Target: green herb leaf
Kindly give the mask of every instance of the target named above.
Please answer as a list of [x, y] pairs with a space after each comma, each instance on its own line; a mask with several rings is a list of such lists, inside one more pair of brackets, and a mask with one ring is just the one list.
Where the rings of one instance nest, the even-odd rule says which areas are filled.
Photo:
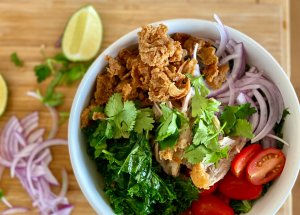
[[11, 61], [15, 64], [14, 65], [18, 67], [22, 67], [24, 63], [18, 56], [16, 52], [15, 52], [11, 54], [10, 57]]
[[51, 71], [49, 67], [45, 64], [41, 64], [34, 67], [35, 74], [37, 78], [37, 82], [40, 83], [45, 80], [45, 79], [51, 75]]
[[247, 120], [243, 119], [237, 119], [233, 130], [231, 131], [230, 135], [234, 136], [238, 136], [245, 137], [250, 139], [254, 137], [254, 135], [252, 131], [252, 126]]
[[223, 112], [220, 117], [221, 124], [225, 125], [224, 130], [225, 134], [231, 136], [240, 136], [248, 138], [253, 138], [254, 136], [252, 132], [252, 128], [251, 124], [247, 121], [247, 118], [251, 116], [252, 114], [256, 112], [255, 108], [251, 107], [249, 102], [248, 103], [236, 106], [226, 106]]
[[137, 111], [135, 105], [132, 101], [126, 101], [123, 105], [121, 94], [117, 93], [116, 93], [112, 96], [111, 96], [105, 108], [105, 114], [109, 117], [109, 121], [112, 126], [115, 130], [114, 133], [114, 137], [117, 138], [122, 138], [120, 137], [128, 138], [129, 136], [129, 132], [133, 130], [135, 123], [135, 122], [137, 115]]
[[192, 74], [187, 74], [186, 76], [190, 79], [192, 86], [194, 86], [196, 88], [197, 92], [198, 93], [204, 97], [206, 97], [210, 92], [210, 90], [208, 89], [202, 76], [197, 77], [190, 75]]
[[153, 111], [149, 108], [145, 108], [137, 111], [137, 115], [135, 124], [134, 131], [138, 133], [143, 133], [143, 131], [150, 131], [152, 130], [154, 126], [153, 125], [154, 121], [153, 116]]
[[122, 98], [121, 94], [117, 93], [116, 93], [110, 97], [108, 103], [106, 105], [105, 110], [105, 114], [109, 117], [113, 117], [120, 113], [123, 109], [123, 105]]
[[184, 126], [188, 121], [188, 119], [180, 112], [174, 109], [167, 107], [163, 102], [160, 106], [162, 111], [162, 115], [160, 118], [160, 124], [157, 129], [156, 136], [156, 140], [160, 145], [161, 149], [164, 149], [168, 147], [172, 148], [176, 143], [179, 136], [179, 129], [183, 128]]

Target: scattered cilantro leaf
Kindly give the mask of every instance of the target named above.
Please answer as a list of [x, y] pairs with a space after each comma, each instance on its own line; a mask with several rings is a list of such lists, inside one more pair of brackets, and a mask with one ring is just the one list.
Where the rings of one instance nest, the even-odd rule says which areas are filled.
[[123, 110], [123, 105], [122, 98], [121, 94], [117, 93], [114, 93], [109, 99], [105, 107], [105, 114], [109, 117], [113, 117], [118, 114]]
[[197, 77], [190, 75], [192, 74], [187, 74], [186, 76], [190, 79], [191, 83], [199, 92], [199, 94], [205, 97], [210, 93], [210, 90], [208, 89], [202, 76]]
[[168, 147], [172, 148], [176, 143], [179, 136], [179, 129], [183, 127], [186, 122], [187, 124], [188, 120], [188, 119], [180, 112], [174, 109], [168, 107], [163, 102], [160, 106], [162, 111], [162, 115], [159, 120], [160, 124], [157, 129], [156, 136], [156, 140], [160, 145], [161, 149], [164, 149]]
[[20, 67], [21, 67], [25, 64], [24, 63], [19, 57], [16, 52], [13, 52], [10, 56], [11, 61], [13, 62], [15, 66]]
[[37, 78], [37, 82], [40, 83], [50, 77], [53, 77], [43, 96], [41, 93], [43, 103], [52, 106], [57, 106], [63, 104], [64, 98], [63, 94], [60, 92], [56, 92], [56, 87], [64, 85], [70, 85], [83, 77], [89, 66], [91, 62], [72, 62], [67, 59], [62, 53], [58, 53], [53, 57], [46, 58], [44, 62], [34, 67], [34, 71]]
[[45, 64], [41, 64], [34, 67], [35, 74], [37, 78], [37, 82], [40, 83], [45, 80], [45, 79], [51, 75], [51, 69]]
[[4, 196], [4, 193], [2, 189], [0, 189], [0, 198], [1, 200]]
[[135, 122], [137, 115], [137, 110], [134, 103], [131, 101], [122, 102], [122, 98], [121, 94], [117, 93], [114, 94], [114, 95], [110, 97], [108, 102], [105, 108], [105, 113], [109, 118], [108, 120], [111, 125], [114, 129], [114, 138], [122, 138], [120, 137], [128, 138], [129, 136], [129, 132], [133, 130], [135, 123]]
[[230, 135], [235, 136], [240, 136], [245, 137], [250, 139], [254, 137], [254, 135], [252, 131], [252, 126], [247, 120], [243, 119], [237, 119], [233, 130], [231, 131]]
[[137, 111], [137, 115], [135, 124], [134, 131], [138, 133], [143, 133], [143, 131], [150, 131], [154, 128], [153, 124], [154, 122], [153, 115], [153, 111], [149, 108], [145, 108]]
[[231, 136], [240, 136], [248, 138], [253, 138], [254, 136], [252, 132], [252, 128], [251, 124], [247, 121], [247, 118], [251, 116], [252, 114], [256, 112], [255, 108], [251, 107], [249, 102], [244, 104], [236, 106], [226, 106], [223, 112], [220, 117], [221, 124], [225, 125], [224, 130], [225, 134]]
[[192, 112], [192, 117], [194, 117], [193, 132], [193, 139], [192, 144], [185, 151], [184, 156], [190, 163], [194, 164], [202, 162], [207, 162], [216, 163], [222, 158], [227, 157], [228, 148], [222, 148], [218, 142], [219, 135], [222, 131], [224, 127], [220, 128], [218, 119], [215, 115], [219, 110], [219, 106], [221, 103], [216, 100], [212, 98], [206, 98], [209, 92], [209, 91], [204, 82], [202, 77], [189, 77], [193, 86], [195, 89], [195, 94], [192, 98], [191, 104]]

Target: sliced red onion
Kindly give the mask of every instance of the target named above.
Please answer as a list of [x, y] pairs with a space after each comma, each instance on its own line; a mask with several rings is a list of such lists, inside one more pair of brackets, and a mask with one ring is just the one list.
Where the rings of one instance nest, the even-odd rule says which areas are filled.
[[28, 208], [22, 207], [13, 207], [2, 211], [2, 213], [0, 214], [5, 215], [16, 214], [28, 212], [29, 210]]
[[67, 192], [68, 186], [68, 175], [66, 170], [64, 169], [62, 169], [62, 185], [61, 190], [59, 196], [61, 197], [65, 197]]
[[5, 196], [2, 196], [1, 200], [3, 204], [5, 204], [8, 208], [12, 208], [13, 207], [9, 201], [7, 200]]
[[[52, 128], [48, 136], [48, 139], [51, 139], [55, 137], [57, 133], [58, 129], [58, 126], [59, 116], [55, 108], [51, 106], [47, 105], [45, 105], [49, 111], [52, 118]], [[27, 95], [37, 99], [40, 100], [42, 100], [42, 98], [39, 94], [35, 92], [30, 91], [26, 93], [28, 94]]]
[[249, 121], [252, 125], [253, 131], [256, 129], [259, 122], [259, 118], [258, 109], [254, 102], [249, 96], [244, 94], [245, 98], [246, 98], [247, 102], [251, 104], [251, 107], [254, 107], [256, 111], [250, 118]]
[[288, 146], [290, 145], [286, 142], [286, 141], [279, 137], [273, 134], [267, 134], [269, 135], [265, 135], [268, 137], [279, 141]]
[[193, 87], [191, 87], [188, 93], [184, 99], [181, 110], [181, 112], [185, 113], [187, 112], [189, 103], [194, 94], [194, 90]]
[[35, 148], [28, 159], [28, 161], [26, 169], [26, 175], [30, 190], [31, 189], [34, 194], [36, 190], [33, 185], [31, 177], [31, 169], [33, 161], [36, 155], [44, 149], [52, 146], [61, 145], [67, 145], [68, 142], [66, 140], [60, 139], [54, 139], [52, 140], [48, 140], [44, 142]]
[[215, 19], [217, 23], [217, 27], [220, 34], [220, 44], [216, 52], [216, 56], [220, 57], [222, 55], [226, 48], [226, 44], [227, 44], [229, 39], [228, 34], [225, 27], [218, 16], [215, 13], [214, 15], [214, 19]]
[[44, 128], [41, 128], [37, 129], [30, 134], [27, 139], [28, 143], [28, 144], [32, 144], [33, 143], [38, 142], [38, 140], [42, 138], [44, 134], [45, 130]]
[[[49, 169], [48, 166], [52, 159], [49, 147], [55, 145], [67, 144], [67, 141], [59, 139], [54, 139], [43, 141], [43, 137], [44, 129], [38, 128], [34, 130], [32, 127], [38, 120], [38, 115], [34, 113], [19, 121], [16, 117], [11, 117], [6, 125], [5, 125], [0, 137], [0, 166], [3, 171], [3, 166], [10, 168], [12, 176], [16, 176], [19, 180], [24, 188], [28, 193], [33, 201], [33, 205], [39, 209], [41, 214], [55, 214], [56, 212], [69, 214], [72, 209], [65, 196], [67, 191], [67, 179], [65, 171], [63, 174], [63, 184], [61, 194], [63, 196], [58, 196], [53, 193], [50, 188], [50, 184], [59, 185], [57, 180]], [[18, 212], [19, 209], [16, 206], [16, 210], [5, 211], [5, 214], [13, 213], [14, 211]], [[63, 210], [61, 205], [68, 205], [67, 209]], [[28, 134], [27, 139], [25, 135], [26, 130]]]
[[262, 131], [262, 130], [266, 125], [268, 117], [268, 110], [267, 105], [263, 97], [258, 91], [259, 90], [253, 90], [253, 93], [259, 105], [259, 110], [260, 116], [259, 123], [257, 127], [254, 131], [255, 136], [256, 135]]
[[[234, 59], [234, 64], [231, 72], [227, 79], [228, 80], [230, 76], [233, 83], [235, 83], [235, 81], [245, 73], [245, 55], [244, 50], [243, 43], [239, 43], [235, 46], [234, 47], [234, 53], [240, 56]], [[229, 85], [228, 81], [224, 83], [220, 89], [216, 90], [211, 92], [208, 97], [214, 97], [220, 94], [225, 92], [229, 89]]]
[[236, 54], [230, 54], [232, 55], [228, 55], [220, 60], [218, 66], [221, 66], [229, 62], [229, 61], [234, 59], [238, 57], [238, 55]]
[[51, 215], [69, 215], [73, 209], [75, 207], [71, 205], [66, 205], [68, 206], [65, 206], [57, 211], [58, 212], [56, 212]]
[[230, 92], [229, 97], [229, 101], [228, 105], [231, 106], [229, 105], [234, 105], [235, 96], [235, 92], [233, 91], [235, 91], [234, 86], [234, 84], [231, 76], [229, 76], [227, 80], [227, 81], [229, 88], [229, 94]]
[[241, 92], [242, 93], [239, 93], [236, 99], [237, 103], [241, 105], [242, 104], [248, 103], [247, 102], [246, 95], [245, 94]]

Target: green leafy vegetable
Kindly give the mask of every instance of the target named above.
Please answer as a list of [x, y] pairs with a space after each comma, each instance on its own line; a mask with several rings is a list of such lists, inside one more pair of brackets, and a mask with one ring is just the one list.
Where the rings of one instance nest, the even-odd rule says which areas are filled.
[[16, 52], [15, 52], [11, 54], [10, 57], [11, 61], [16, 65], [14, 66], [21, 67], [25, 64], [24, 63], [19, 57]]
[[112, 139], [103, 141], [101, 137], [105, 136], [106, 121], [97, 121], [98, 125], [93, 126], [84, 129], [91, 147], [89, 150], [92, 155], [97, 151], [94, 146], [98, 147], [100, 152], [96, 162], [99, 170], [104, 178], [104, 190], [110, 201], [115, 213], [120, 214], [178, 214], [188, 208], [193, 200], [198, 199], [198, 189], [192, 184], [191, 180], [180, 178], [174, 178], [165, 174], [162, 169], [153, 156], [147, 137], [143, 134], [131, 133], [129, 138]]
[[230, 203], [231, 208], [234, 210], [235, 214], [237, 214], [246, 213], [250, 211], [253, 205], [253, 201], [249, 200], [231, 200]]
[[220, 102], [211, 98], [209, 99], [205, 97], [210, 93], [204, 82], [202, 77], [189, 77], [191, 80], [191, 82], [195, 89], [195, 94], [192, 98], [191, 104], [192, 110], [192, 117], [195, 117], [193, 128], [193, 141], [191, 145], [185, 150], [184, 156], [190, 163], [194, 164], [202, 162], [202, 161], [207, 162], [217, 163], [220, 159], [226, 157], [228, 149], [227, 147], [221, 148], [218, 142], [218, 138], [220, 133], [222, 133], [222, 128], [219, 127], [219, 122], [215, 114], [219, 109]]
[[[289, 109], [287, 108], [283, 110], [282, 117], [279, 123], [276, 123], [274, 127], [274, 131], [276, 135], [277, 136], [281, 138], [283, 138], [283, 134], [282, 131], [285, 121], [286, 117], [291, 113], [287, 110]], [[283, 148], [283, 143], [279, 141], [277, 141], [277, 147], [281, 149]]]
[[188, 119], [180, 112], [175, 109], [168, 108], [165, 103], [164, 105], [163, 102], [160, 106], [162, 111], [162, 115], [159, 120], [160, 124], [157, 129], [156, 141], [158, 142], [161, 148], [161, 149], [165, 149], [168, 147], [172, 148], [176, 143], [179, 136], [179, 131], [182, 126], [188, 122]]
[[252, 132], [252, 128], [251, 124], [247, 121], [247, 118], [251, 116], [252, 114], [256, 112], [255, 108], [251, 107], [249, 102], [244, 104], [236, 106], [226, 106], [220, 118], [221, 124], [225, 125], [224, 130], [225, 134], [231, 136], [240, 136], [248, 138], [253, 138], [254, 136]]

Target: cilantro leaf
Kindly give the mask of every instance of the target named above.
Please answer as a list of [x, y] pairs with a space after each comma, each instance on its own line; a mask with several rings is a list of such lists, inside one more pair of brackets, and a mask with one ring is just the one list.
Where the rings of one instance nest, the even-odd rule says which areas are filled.
[[45, 79], [51, 75], [51, 69], [45, 64], [41, 64], [34, 67], [35, 74], [37, 78], [37, 82], [40, 83], [45, 80]]
[[160, 124], [157, 129], [156, 136], [156, 140], [160, 145], [163, 150], [167, 147], [173, 147], [176, 143], [179, 136], [179, 129], [183, 127], [188, 121], [186, 117], [180, 112], [174, 109], [172, 109], [168, 107], [163, 103], [161, 104], [160, 104], [162, 112], [162, 116], [160, 118]]
[[256, 112], [255, 108], [251, 107], [249, 102], [244, 104], [236, 106], [226, 106], [223, 112], [220, 117], [220, 119], [221, 123], [225, 126], [224, 129], [225, 134], [231, 136], [240, 136], [248, 138], [253, 138], [254, 136], [252, 132], [252, 128], [251, 124], [247, 121], [247, 118], [251, 116], [252, 114]]
[[234, 128], [231, 132], [230, 135], [235, 136], [240, 136], [245, 137], [250, 139], [254, 137], [254, 134], [252, 132], [252, 126], [247, 120], [243, 119], [237, 119], [236, 123], [235, 124]]
[[120, 113], [123, 109], [123, 105], [122, 98], [121, 94], [117, 93], [114, 93], [109, 99], [108, 103], [106, 105], [105, 109], [105, 113], [108, 117], [112, 117]]
[[192, 86], [194, 86], [199, 94], [205, 97], [210, 93], [210, 91], [207, 87], [203, 78], [202, 77], [202, 76], [197, 77], [190, 75], [192, 74], [187, 74], [186, 76], [190, 79]]
[[194, 145], [190, 145], [185, 151], [184, 156], [188, 161], [189, 163], [194, 164], [200, 163], [209, 152], [209, 150], [203, 145], [196, 146]]
[[108, 102], [104, 110], [105, 114], [109, 117], [108, 121], [114, 129], [114, 137], [117, 138], [122, 138], [120, 137], [128, 138], [129, 136], [129, 132], [133, 130], [135, 123], [135, 122], [137, 115], [137, 111], [135, 105], [132, 101], [127, 101], [124, 103], [122, 102], [122, 98], [121, 94], [117, 93], [114, 94], [114, 95], [110, 97]]
[[20, 67], [21, 67], [25, 64], [24, 63], [19, 57], [16, 52], [13, 52], [10, 56], [11, 61], [13, 62], [15, 66]]
[[144, 131], [150, 131], [152, 130], [154, 126], [153, 125], [154, 121], [153, 116], [153, 111], [149, 108], [145, 108], [137, 111], [137, 115], [135, 124], [134, 131], [138, 133], [142, 133]]

